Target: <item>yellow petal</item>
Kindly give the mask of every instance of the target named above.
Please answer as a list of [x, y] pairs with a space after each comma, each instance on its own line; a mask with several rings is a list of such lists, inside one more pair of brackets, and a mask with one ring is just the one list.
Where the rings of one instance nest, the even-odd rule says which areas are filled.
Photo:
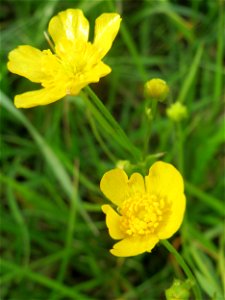
[[183, 220], [186, 204], [186, 199], [184, 194], [183, 194], [178, 198], [177, 198], [175, 203], [174, 204], [171, 209], [171, 212], [168, 216], [165, 226], [162, 226], [159, 231], [158, 234], [159, 239], [167, 239], [171, 237], [180, 227]]
[[100, 184], [100, 188], [101, 190], [108, 199], [118, 206], [123, 202], [127, 194], [128, 190], [128, 179], [127, 175], [123, 170], [119, 169], [114, 169], [105, 173], [102, 178]]
[[57, 45], [62, 44], [63, 39], [65, 42], [66, 40], [70, 41], [74, 44], [75, 44], [77, 40], [86, 41], [88, 40], [89, 30], [89, 25], [88, 20], [84, 17], [83, 12], [79, 9], [67, 9], [52, 18], [49, 23], [48, 30], [56, 46]]
[[55, 88], [44, 88], [42, 89], [28, 92], [21, 94], [15, 96], [15, 106], [18, 108], [28, 108], [40, 105], [45, 105], [56, 101], [60, 99], [65, 96], [65, 93], [63, 89]]
[[41, 69], [42, 60], [44, 55], [43, 52], [33, 47], [27, 45], [23, 45], [13, 50], [9, 53], [9, 61], [7, 65], [8, 69], [13, 73], [26, 77], [28, 79], [33, 82], [41, 82], [43, 78], [44, 74]]
[[81, 82], [84, 81], [86, 85], [90, 83], [97, 82], [101, 79], [100, 78], [105, 76], [111, 72], [111, 68], [107, 65], [100, 61], [97, 65], [96, 65], [89, 71], [83, 74], [83, 77], [81, 78], [80, 79]]
[[149, 194], [155, 194], [163, 196], [167, 196], [168, 199], [172, 201], [176, 201], [177, 196], [179, 196], [183, 194], [184, 188], [183, 178], [182, 177], [178, 170], [172, 165], [171, 164], [159, 161], [153, 164], [149, 171], [149, 175], [145, 177], [146, 181], [146, 187]]
[[162, 239], [168, 238], [174, 234], [177, 231], [181, 224], [183, 219], [186, 203], [186, 199], [184, 195], [184, 185], [182, 176], [176, 168], [170, 164], [162, 162], [155, 162], [149, 171], [149, 175], [146, 178], [146, 184], [147, 190], [150, 195], [157, 195], [165, 198], [169, 201], [171, 206], [167, 216], [166, 222], [162, 222], [162, 226], [160, 226], [158, 234], [159, 238]]
[[104, 13], [96, 19], [95, 23], [95, 27], [94, 44], [98, 50], [101, 58], [104, 57], [111, 47], [114, 40], [119, 30], [121, 19], [119, 14], [113, 13]]
[[142, 175], [138, 173], [133, 173], [130, 178], [128, 184], [130, 189], [130, 193], [136, 192], [145, 193], [145, 186], [144, 179]]
[[119, 242], [115, 244], [111, 250], [109, 251], [114, 255], [120, 257], [126, 257], [133, 256], [146, 252], [150, 252], [159, 240], [156, 236], [146, 236], [144, 237], [132, 237], [126, 238]]
[[121, 231], [120, 224], [120, 220], [121, 216], [120, 216], [114, 211], [110, 205], [104, 205], [102, 206], [102, 210], [106, 215], [106, 224], [109, 230], [109, 232], [110, 236], [114, 239], [121, 239], [125, 237], [126, 235]]

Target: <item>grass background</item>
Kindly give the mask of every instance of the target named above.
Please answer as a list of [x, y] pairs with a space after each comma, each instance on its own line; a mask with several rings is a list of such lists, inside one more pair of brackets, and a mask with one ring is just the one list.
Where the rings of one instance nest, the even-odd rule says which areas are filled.
[[[14, 95], [34, 88], [28, 80], [8, 73], [6, 66], [8, 52], [21, 44], [27, 44], [43, 49], [49, 48], [43, 34], [51, 17], [60, 11], [69, 8], [81, 8], [93, 26], [96, 17], [104, 12], [118, 11], [123, 17], [121, 30], [105, 60], [112, 68], [112, 73], [91, 86], [125, 131], [134, 145], [142, 149], [145, 142], [146, 125], [143, 121], [144, 108], [143, 83], [150, 78], [159, 77], [167, 81], [171, 90], [168, 102], [159, 105], [157, 118], [153, 124], [153, 133], [149, 148], [149, 154], [166, 152], [162, 159], [173, 163], [184, 174], [187, 199], [187, 210], [182, 229], [170, 240], [190, 266], [201, 290], [203, 299], [223, 299], [224, 283], [224, 139], [224, 98], [223, 83], [225, 71], [223, 66], [224, 54], [224, 1], [208, 0], [89, 1], [18, 1], [1, 1], [1, 23], [1, 164], [1, 258], [0, 263], [1, 285], [1, 299], [19, 300], [34, 299], [165, 299], [164, 291], [171, 285], [174, 278], [185, 278], [175, 259], [160, 245], [156, 246], [151, 253], [125, 259], [114, 258], [108, 251], [113, 243], [108, 234], [100, 207], [106, 201], [99, 189], [99, 182], [104, 172], [114, 167], [117, 160], [129, 160], [135, 166], [131, 153], [119, 147], [112, 136], [107, 136], [94, 118], [80, 96], [71, 97], [44, 107], [17, 110], [13, 105]], [[168, 104], [178, 100], [187, 105], [189, 117], [176, 127], [165, 115]], [[143, 164], [146, 171], [154, 160], [149, 160]]]

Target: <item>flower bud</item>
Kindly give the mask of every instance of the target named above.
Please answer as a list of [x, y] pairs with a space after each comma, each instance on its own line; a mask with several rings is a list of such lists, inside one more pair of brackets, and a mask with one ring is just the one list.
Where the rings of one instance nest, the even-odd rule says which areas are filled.
[[152, 113], [152, 109], [148, 107], [145, 108], [145, 113], [148, 119], [151, 120], [153, 119]]
[[130, 166], [130, 162], [127, 160], [119, 160], [118, 162], [117, 160], [116, 167], [117, 168], [124, 170], [127, 170]]
[[150, 98], [162, 102], [165, 100], [169, 92], [169, 88], [167, 84], [164, 80], [156, 78], [154, 79], [152, 79], [146, 82], [145, 87], [145, 95]]
[[167, 300], [188, 300], [190, 296], [190, 290], [193, 285], [191, 281], [190, 283], [190, 280], [183, 281], [176, 279], [174, 279], [174, 281], [171, 287], [165, 291], [166, 297]]
[[176, 102], [170, 106], [166, 111], [167, 115], [171, 120], [175, 122], [179, 122], [184, 119], [187, 118], [188, 114], [187, 111], [187, 107], [183, 105], [183, 104], [179, 102]]

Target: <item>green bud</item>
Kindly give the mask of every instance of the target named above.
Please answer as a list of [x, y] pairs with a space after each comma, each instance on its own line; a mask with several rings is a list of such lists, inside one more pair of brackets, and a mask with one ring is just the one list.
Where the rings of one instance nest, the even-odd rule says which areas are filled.
[[179, 122], [184, 119], [187, 118], [188, 115], [186, 106], [179, 102], [176, 102], [170, 106], [166, 111], [167, 115], [171, 120], [175, 122]]
[[119, 160], [118, 162], [117, 160], [116, 167], [116, 168], [123, 169], [121, 170], [126, 170], [130, 168], [131, 166], [130, 162], [127, 160]]
[[191, 281], [189, 279], [185, 281], [177, 280], [179, 279], [174, 279], [174, 281], [171, 287], [165, 291], [166, 299], [169, 300], [188, 300], [190, 296], [190, 290], [193, 285]]
[[165, 100], [168, 95], [169, 91], [169, 88], [167, 84], [164, 80], [157, 78], [155, 78], [150, 80], [145, 83], [145, 95], [150, 98], [162, 102]]
[[152, 115], [152, 109], [148, 107], [145, 108], [145, 113], [148, 119], [151, 120], [152, 120], [153, 116]]

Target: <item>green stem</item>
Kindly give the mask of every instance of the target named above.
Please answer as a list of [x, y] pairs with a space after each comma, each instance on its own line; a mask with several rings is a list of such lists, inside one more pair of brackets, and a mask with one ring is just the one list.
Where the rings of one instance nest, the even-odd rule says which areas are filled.
[[[90, 98], [92, 103], [88, 103], [89, 99], [82, 93], [81, 94], [88, 105], [94, 116], [95, 118], [100, 112], [100, 117], [110, 131], [113, 135], [113, 136], [120, 144], [126, 151], [130, 153], [133, 158], [138, 162], [140, 159], [140, 152], [132, 143], [118, 123], [98, 97], [92, 90], [90, 87], [85, 87], [85, 89], [84, 89], [86, 93]], [[106, 130], [105, 129], [102, 125], [102, 130]], [[112, 136], [109, 136], [111, 140]]]
[[[152, 131], [152, 127], [153, 121], [156, 115], [157, 104], [158, 104], [157, 100], [153, 99], [149, 100], [151, 101], [150, 110], [151, 108], [150, 114], [149, 116], [147, 112], [145, 112], [145, 117], [146, 115], [145, 122], [147, 118], [147, 124], [144, 124], [145, 127], [146, 125], [146, 136], [144, 142], [144, 149], [143, 153], [144, 159], [147, 155], [148, 157], [149, 149], [149, 144], [151, 137]], [[146, 109], [148, 109], [148, 107], [149, 99], [146, 100], [147, 106], [146, 104]]]
[[168, 240], [162, 240], [161, 242], [166, 249], [172, 254], [173, 254], [176, 259], [176, 260], [186, 275], [190, 281], [194, 283], [193, 288], [192, 287], [193, 291], [196, 300], [201, 300], [202, 298], [201, 292], [199, 287], [196, 282], [195, 278], [190, 269], [183, 258], [182, 257], [178, 252], [172, 245]]
[[175, 144], [177, 145], [178, 162], [178, 166], [180, 171], [183, 175], [184, 177], [184, 164], [183, 141], [183, 133], [182, 128], [180, 122], [179, 122], [174, 126], [176, 126], [177, 140]]
[[90, 113], [87, 114], [92, 131], [96, 139], [100, 145], [102, 149], [108, 157], [112, 162], [116, 163], [117, 159], [116, 158], [111, 152], [106, 145], [104, 141], [99, 133], [94, 121]]

